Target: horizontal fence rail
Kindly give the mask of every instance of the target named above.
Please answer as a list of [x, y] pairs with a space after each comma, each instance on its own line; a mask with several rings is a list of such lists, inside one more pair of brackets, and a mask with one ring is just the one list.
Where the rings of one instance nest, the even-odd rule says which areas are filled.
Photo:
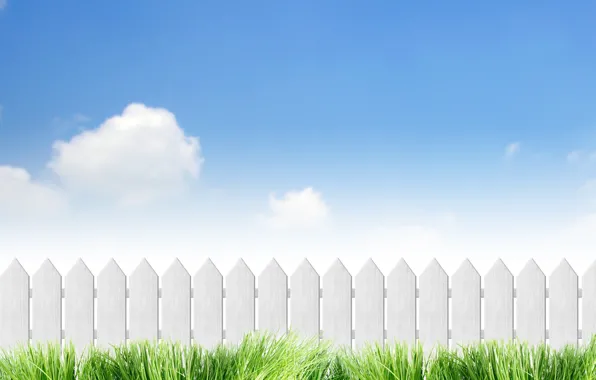
[[[162, 298], [162, 289], [161, 286], [158, 290], [158, 298]], [[387, 299], [387, 289], [386, 286], [383, 290], [383, 297]], [[548, 300], [549, 296], [549, 290], [548, 286], [545, 290], [545, 296]], [[126, 287], [126, 298], [130, 298], [130, 289]], [[287, 298], [291, 298], [291, 289], [287, 287]], [[356, 299], [355, 293], [356, 289], [352, 287], [352, 293], [351, 298]], [[582, 298], [582, 289], [578, 287], [578, 298]], [[226, 296], [226, 291], [225, 286], [222, 290], [222, 296], [225, 300]], [[319, 290], [319, 298], [323, 298], [323, 290], [321, 287]], [[448, 298], [452, 298], [452, 290], [450, 287], [448, 290]], [[62, 288], [61, 293], [61, 297], [65, 299], [65, 288]], [[481, 288], [480, 293], [480, 297], [484, 299], [484, 288]], [[258, 288], [255, 288], [254, 298], [258, 299]], [[190, 293], [190, 298], [194, 298], [194, 289], [191, 288]], [[513, 290], [513, 298], [517, 298], [517, 293], [515, 287]], [[31, 287], [29, 290], [29, 298], [32, 298], [33, 289]], [[94, 288], [94, 298], [97, 298], [97, 288]], [[416, 298], [419, 298], [419, 288], [416, 288]]]
[[[31, 286], [29, 275], [16, 259], [0, 277], [0, 348], [35, 342], [73, 342], [78, 351], [91, 344], [103, 347], [141, 339], [163, 339], [200, 344], [209, 348], [221, 343], [236, 344], [249, 332], [256, 330], [284, 334], [291, 328], [305, 337], [328, 339], [338, 345], [361, 347], [365, 343], [421, 342], [427, 351], [437, 344], [449, 347], [487, 340], [521, 340], [531, 344], [546, 343], [555, 348], [587, 342], [596, 332], [596, 266], [590, 267], [583, 275], [580, 289], [578, 276], [565, 259], [550, 275], [547, 289], [545, 275], [532, 259], [515, 278], [502, 261], [498, 260], [483, 279], [467, 259], [450, 278], [434, 259], [418, 278], [402, 258], [386, 277], [370, 259], [354, 278], [338, 259], [321, 278], [306, 259], [289, 278], [274, 259], [257, 278], [241, 259], [225, 278], [209, 259], [192, 277], [177, 258], [160, 278], [145, 259], [127, 278], [114, 259], [95, 277], [80, 259], [64, 278], [47, 259], [33, 276]], [[580, 304], [583, 326], [579, 327]], [[549, 314], [549, 327], [546, 323], [547, 305]]]

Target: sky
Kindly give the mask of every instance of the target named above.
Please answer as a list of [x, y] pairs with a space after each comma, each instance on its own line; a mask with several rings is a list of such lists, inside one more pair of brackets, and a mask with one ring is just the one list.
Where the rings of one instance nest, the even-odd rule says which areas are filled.
[[376, 1], [233, 2], [181, 0], [167, 4], [161, 1], [0, 0], [0, 268], [17, 258], [31, 275], [47, 257], [64, 275], [80, 256], [96, 275], [112, 256], [128, 274], [145, 256], [160, 275], [178, 257], [192, 275], [209, 256], [224, 274], [242, 257], [257, 276], [273, 257], [289, 275], [305, 257], [321, 275], [339, 257], [354, 276], [369, 257], [387, 275], [402, 256], [418, 275], [434, 257], [450, 275], [468, 257], [482, 275], [501, 257], [515, 275], [533, 257], [547, 275], [566, 257], [580, 275], [596, 258], [596, 63], [595, 3], [590, 1], [473, 3], [460, 1], [443, 3]]

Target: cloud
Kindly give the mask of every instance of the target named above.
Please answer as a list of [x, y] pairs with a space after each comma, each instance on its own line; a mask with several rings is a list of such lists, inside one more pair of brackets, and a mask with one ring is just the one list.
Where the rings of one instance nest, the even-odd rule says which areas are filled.
[[7, 0], [0, 0], [0, 10], [2, 10], [6, 7], [7, 3]]
[[570, 163], [577, 163], [581, 161], [587, 161], [591, 162], [596, 161], [596, 153], [595, 151], [589, 152], [578, 150], [577, 150], [570, 152], [567, 156], [567, 161]]
[[571, 151], [567, 156], [567, 161], [570, 163], [575, 163], [579, 161], [581, 157], [582, 153], [581, 151]]
[[589, 179], [580, 187], [579, 191], [582, 192], [591, 192], [593, 193], [596, 189], [596, 179]]
[[269, 201], [270, 215], [261, 218], [270, 226], [276, 228], [303, 228], [319, 226], [323, 224], [327, 219], [329, 215], [329, 210], [320, 193], [314, 191], [312, 187], [308, 187], [301, 191], [292, 191], [285, 193], [283, 197], [278, 199], [274, 194], [270, 194]]
[[90, 121], [91, 119], [91, 118], [85, 115], [80, 113], [77, 113], [72, 116], [72, 120], [75, 122], [80, 123], [85, 123]]
[[53, 156], [47, 166], [58, 175], [65, 188], [70, 192], [98, 195], [114, 199], [121, 204], [141, 204], [163, 197], [179, 193], [187, 187], [188, 181], [197, 178], [203, 161], [201, 156], [198, 138], [186, 136], [172, 113], [165, 109], [148, 107], [142, 104], [129, 104], [121, 114], [108, 119], [96, 129], [84, 131], [67, 141], [56, 141], [53, 146]]
[[596, 206], [596, 179], [588, 179], [578, 190], [578, 194], [580, 198], [584, 201], [590, 206]]
[[66, 199], [61, 191], [50, 185], [37, 182], [32, 180], [30, 175], [25, 169], [9, 166], [0, 166], [0, 214], [12, 216], [31, 216], [52, 214], [63, 209], [66, 205]]
[[508, 144], [505, 149], [505, 158], [511, 158], [519, 153], [520, 149], [520, 143], [518, 142], [514, 142], [509, 144]]
[[72, 129], [78, 129], [80, 133], [82, 131], [85, 124], [91, 121], [91, 118], [85, 115], [80, 113], [76, 113], [66, 118], [56, 117], [52, 120], [52, 124], [56, 132], [61, 133], [68, 131]]

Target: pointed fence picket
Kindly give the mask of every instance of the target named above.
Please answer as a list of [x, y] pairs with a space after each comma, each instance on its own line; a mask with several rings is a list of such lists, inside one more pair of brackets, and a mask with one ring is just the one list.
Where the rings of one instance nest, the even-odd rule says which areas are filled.
[[571, 345], [576, 346], [578, 341], [578, 277], [566, 260], [563, 260], [554, 272], [550, 275], [550, 289], [549, 293], [550, 303], [550, 317], [549, 342], [550, 346], [556, 349], [560, 349], [566, 345]]
[[592, 336], [596, 335], [596, 262], [594, 262], [585, 273], [582, 278], [582, 340], [584, 344], [588, 342]]
[[126, 340], [126, 276], [113, 258], [100, 273], [97, 279], [97, 347], [107, 348], [124, 343]]
[[88, 347], [94, 345], [94, 315], [95, 311], [94, 302], [95, 295], [94, 288], [94, 276], [80, 258], [71, 270], [67, 274], [65, 280], [65, 340], [73, 343], [79, 354]]
[[532, 344], [544, 343], [546, 336], [546, 277], [537, 265], [535, 261], [531, 260], [522, 270], [518, 276], [517, 289], [517, 338]]
[[355, 278], [355, 332], [355, 342], [357, 347], [361, 347], [368, 343], [372, 344], [377, 343], [382, 347], [384, 343], [384, 276], [372, 260], [368, 260], [367, 262]]
[[46, 260], [32, 278], [32, 340], [34, 343], [43, 342], [52, 342], [57, 343], [61, 341], [61, 333], [62, 317], [61, 313], [62, 305], [62, 277], [53, 265], [50, 260]]
[[212, 348], [223, 342], [223, 277], [210, 259], [208, 259], [195, 275], [194, 280], [194, 342], [202, 345], [205, 347]]
[[143, 259], [136, 269], [132, 273], [129, 278], [129, 308], [130, 318], [129, 333], [129, 339], [133, 341], [146, 340], [152, 341], [158, 339], [158, 333], [159, 327], [158, 320], [159, 312], [158, 308], [159, 304], [158, 298], [159, 292], [159, 278], [157, 274], [147, 261]]
[[305, 259], [292, 275], [290, 279], [290, 289], [291, 293], [290, 300], [290, 312], [291, 310], [290, 323], [291, 329], [296, 333], [306, 338], [314, 339], [319, 337], [320, 333], [320, 277], [310, 263]]
[[20, 343], [28, 342], [29, 338], [29, 276], [18, 261], [14, 260], [7, 269], [0, 277], [0, 346], [3, 348], [9, 348], [14, 347]]
[[485, 277], [484, 292], [484, 340], [508, 341], [514, 338], [514, 277], [500, 258], [492, 267]]
[[[99, 273], [95, 289], [93, 275], [80, 259], [66, 275], [62, 289], [62, 276], [47, 259], [31, 278], [16, 259], [0, 276], [0, 348], [11, 348], [18, 344], [64, 341], [74, 344], [78, 353], [93, 344], [105, 348], [130, 341], [163, 339], [212, 348], [221, 343], [237, 344], [256, 327], [255, 314], [258, 305], [258, 330], [283, 335], [290, 329], [307, 338], [325, 338], [338, 345], [359, 348], [367, 344], [422, 343], [427, 352], [437, 344], [453, 348], [484, 340], [510, 340], [514, 338], [533, 344], [546, 342], [554, 348], [588, 343], [596, 332], [596, 265], [592, 265], [583, 275], [580, 289], [578, 276], [565, 259], [550, 275], [548, 290], [545, 275], [534, 261], [530, 260], [514, 281], [514, 277], [501, 260], [497, 261], [484, 277], [484, 288], [479, 274], [467, 259], [450, 278], [434, 259], [418, 279], [404, 260], [400, 260], [386, 278], [372, 260], [368, 260], [354, 278], [340, 260], [336, 260], [323, 277], [322, 288], [319, 275], [306, 259], [289, 278], [274, 259], [258, 277], [258, 290], [255, 286], [255, 277], [244, 261], [240, 260], [227, 276], [224, 290], [224, 278], [210, 259], [192, 277], [177, 258], [160, 278], [147, 261], [143, 259], [128, 279], [113, 258]], [[582, 327], [578, 322], [580, 301], [582, 305]], [[97, 321], [93, 306], [97, 299]], [[550, 323], [546, 325], [547, 304]], [[66, 321], [62, 332], [62, 312]], [[514, 317], [518, 325], [514, 331]]]
[[287, 331], [287, 316], [288, 294], [287, 276], [276, 261], [272, 260], [258, 278], [259, 329], [259, 330], [267, 331], [274, 334], [285, 334]]
[[239, 260], [237, 264], [228, 275], [226, 279], [226, 337], [227, 343], [236, 344], [240, 342], [245, 334], [255, 330], [255, 277], [254, 275], [243, 260]]
[[430, 351], [438, 344], [444, 346], [448, 346], [449, 333], [448, 292], [448, 276], [440, 265], [437, 260], [433, 260], [420, 277], [420, 288], [419, 292], [420, 312], [420, 326], [419, 338], [426, 352]]
[[166, 339], [174, 342], [178, 342], [186, 345], [190, 345], [191, 327], [191, 277], [180, 261], [176, 259], [163, 275], [162, 282], [162, 339]]
[[332, 340], [335, 344], [343, 346], [351, 346], [352, 340], [352, 277], [338, 258], [323, 277], [323, 338], [327, 340]]
[[466, 345], [480, 342], [481, 336], [481, 280], [480, 276], [469, 260], [465, 260], [464, 262], [452, 277], [452, 347], [456, 347], [459, 345]]
[[402, 258], [389, 275], [387, 279], [387, 337], [389, 343], [406, 343], [409, 345], [415, 344], [417, 336], [416, 328], [416, 297], [417, 291], [415, 274], [404, 260]]

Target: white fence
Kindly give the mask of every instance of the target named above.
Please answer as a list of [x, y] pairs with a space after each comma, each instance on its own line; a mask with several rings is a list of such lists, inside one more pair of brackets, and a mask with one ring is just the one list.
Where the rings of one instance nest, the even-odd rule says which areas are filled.
[[[256, 279], [242, 259], [224, 278], [209, 259], [192, 277], [177, 259], [160, 278], [144, 259], [128, 278], [112, 259], [96, 278], [80, 259], [65, 277], [64, 288], [61, 276], [48, 259], [33, 276], [31, 289], [28, 275], [16, 259], [0, 277], [0, 347], [8, 348], [21, 343], [71, 340], [79, 350], [91, 343], [103, 347], [139, 339], [169, 339], [188, 344], [192, 342], [210, 347], [222, 342], [236, 344], [247, 332], [257, 329], [285, 333], [289, 327], [305, 335], [331, 339], [335, 344], [360, 346], [366, 342], [421, 341], [426, 349], [438, 344], [455, 346], [488, 339], [508, 340], [516, 337], [531, 344], [546, 342], [555, 348], [588, 341], [596, 331], [596, 265], [592, 265], [582, 277], [582, 289], [578, 287], [578, 277], [565, 259], [550, 276], [547, 290], [546, 277], [532, 259], [515, 278], [499, 259], [483, 279], [467, 259], [450, 279], [437, 261], [433, 260], [418, 279], [403, 259], [386, 277], [370, 259], [354, 278], [338, 259], [321, 278], [306, 259], [289, 278], [274, 259]], [[578, 317], [581, 309], [583, 326], [580, 331]], [[550, 324], [547, 328], [547, 304]]]

